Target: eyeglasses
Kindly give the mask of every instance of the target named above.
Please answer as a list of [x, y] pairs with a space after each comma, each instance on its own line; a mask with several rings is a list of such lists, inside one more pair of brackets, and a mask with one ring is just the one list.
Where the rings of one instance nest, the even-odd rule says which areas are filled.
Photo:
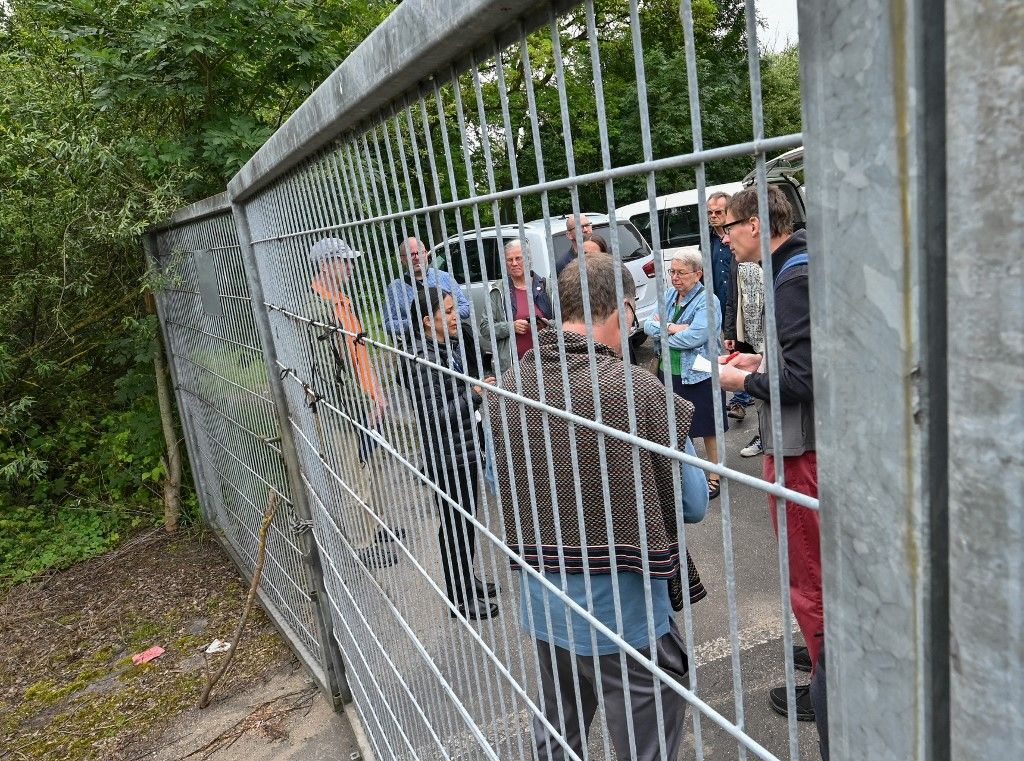
[[669, 272], [671, 277], [680, 276], [691, 274], [695, 274], [701, 270], [695, 270], [683, 271], [670, 268]]
[[629, 309], [631, 316], [631, 320], [628, 335], [632, 336], [638, 332], [640, 325], [633, 304], [627, 301], [624, 305]]
[[752, 218], [741, 220], [737, 220], [722, 225], [722, 230], [725, 235], [731, 235], [732, 228], [737, 225], [743, 224], [749, 222]]

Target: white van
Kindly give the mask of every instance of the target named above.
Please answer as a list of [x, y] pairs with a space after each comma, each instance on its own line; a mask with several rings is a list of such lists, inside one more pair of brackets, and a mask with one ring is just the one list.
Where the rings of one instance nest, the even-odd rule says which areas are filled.
[[[656, 246], [652, 238], [649, 200], [643, 200], [616, 208], [616, 218], [629, 220], [641, 233], [652, 248], [661, 248], [663, 260], [670, 261], [677, 252], [686, 248], [699, 250], [701, 230], [698, 209], [698, 194], [696, 189], [658, 196], [655, 200], [659, 226], [660, 240]], [[775, 185], [783, 191], [793, 207], [795, 229], [806, 227], [806, 211], [802, 184], [803, 176], [803, 146], [786, 152], [766, 162], [766, 178], [769, 184]], [[706, 187], [705, 199], [716, 192], [724, 192], [731, 195], [753, 184], [757, 174], [753, 170], [738, 183], [728, 183]]]
[[[656, 244], [652, 239], [651, 231], [652, 225], [649, 201], [645, 200], [629, 204], [616, 209], [616, 218], [629, 220], [641, 233], [652, 248], [661, 248], [664, 261], [670, 260], [681, 249], [700, 245], [700, 223], [698, 211], [698, 191], [693, 189], [660, 196], [655, 199], [660, 239]], [[737, 182], [706, 187], [706, 197], [720, 191], [733, 195], [745, 186]]]
[[[461, 238], [454, 236], [433, 248], [432, 266], [450, 272], [465, 289], [478, 315], [485, 313], [487, 296], [493, 283], [500, 281], [503, 262], [503, 245], [520, 236], [519, 226], [511, 225], [501, 227], [500, 242], [497, 228], [492, 227], [466, 231]], [[636, 284], [636, 311], [640, 326], [657, 309], [657, 294], [655, 286], [653, 253], [648, 243], [631, 222], [618, 218], [615, 231], [619, 251]], [[551, 277], [551, 261], [556, 262], [570, 250], [571, 245], [565, 235], [566, 217], [551, 217], [550, 222], [551, 238], [547, 236], [543, 219], [525, 223], [523, 229], [532, 253], [532, 268], [541, 277]], [[584, 212], [593, 227], [593, 233], [600, 236], [613, 246], [608, 214]], [[630, 336], [635, 346], [641, 344], [647, 337], [640, 329]], [[466, 255], [461, 254], [463, 244]]]

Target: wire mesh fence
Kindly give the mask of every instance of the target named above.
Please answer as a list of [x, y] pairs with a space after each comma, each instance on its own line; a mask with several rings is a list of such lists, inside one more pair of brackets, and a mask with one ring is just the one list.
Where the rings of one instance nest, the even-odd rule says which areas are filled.
[[[666, 359], [677, 346], [655, 324], [677, 301], [668, 273], [656, 189], [688, 180], [699, 188], [689, 240], [705, 253], [692, 288], [714, 292], [704, 172], [727, 173], [728, 159], [800, 146], [799, 134], [764, 142], [756, 53], [750, 58], [754, 118], [748, 143], [704, 150], [691, 13], [682, 13], [692, 151], [656, 157], [647, 105], [640, 8], [634, 3], [618, 15], [592, 6], [534, 8], [530, 18], [475, 38], [467, 58], [451, 57], [388, 97], [352, 126], [344, 110], [333, 115], [331, 142], [313, 151], [287, 152], [249, 187], [232, 186], [236, 217], [244, 218], [253, 265], [258, 269], [276, 356], [340, 645], [357, 708], [379, 757], [611, 757], [674, 757], [681, 742], [682, 708], [691, 706], [689, 754], [705, 756], [704, 737], [733, 737], [741, 752], [772, 759], [775, 753], [745, 731], [738, 592], [734, 582], [730, 480], [793, 499], [802, 511], [816, 508], [815, 496], [786, 490], [781, 471], [774, 484], [732, 468], [725, 441], [724, 396], [707, 390], [705, 457], [687, 448], [686, 406], [642, 368], [620, 361], [620, 390], [608, 385], [584, 273], [582, 332], [542, 328], [567, 325], [557, 273], [594, 232], [603, 232], [612, 261], [626, 265], [633, 283], [615, 280], [621, 326], [614, 350], [636, 358], [642, 336]], [[701, 642], [700, 617], [683, 598], [680, 614], [664, 615], [665, 577], [680, 577], [686, 555], [685, 511], [698, 516], [707, 502], [707, 480], [694, 467], [722, 476], [720, 521], [725, 595], [713, 602], [728, 620], [733, 700], [713, 707], [699, 695], [698, 664], [676, 663]], [[598, 28], [634, 66], [640, 156], [628, 167], [613, 162], [601, 75], [605, 45]], [[528, 327], [517, 342], [498, 283], [511, 282], [504, 249], [514, 238], [544, 287], [527, 290]], [[707, 358], [716, 358], [722, 306], [707, 298], [693, 342]], [[794, 696], [789, 596], [778, 591], [778, 620], [790, 699]], [[456, 319], [445, 329], [432, 328], [444, 294], [431, 301], [430, 287], [451, 294]], [[573, 538], [554, 537], [552, 552], [526, 550], [562, 527], [552, 513], [579, 527]], [[779, 590], [788, 589], [786, 511], [780, 514]], [[568, 68], [591, 71], [591, 93], [567, 92]], [[616, 216], [616, 207], [645, 193], [649, 204], [633, 221]], [[648, 547], [649, 535], [617, 525], [665, 525], [658, 549]], [[605, 716], [589, 745], [579, 728], [597, 710]], [[792, 711], [784, 748], [799, 756], [796, 716]], [[617, 615], [601, 619], [595, 594], [611, 594]], [[554, 364], [510, 346], [541, 346], [547, 339]], [[588, 146], [573, 138], [590, 117], [597, 128]], [[621, 416], [612, 423], [610, 392], [625, 397]], [[651, 492], [651, 463], [662, 472], [661, 492]], [[634, 709], [644, 685], [653, 692], [653, 704]], [[596, 688], [614, 677], [624, 681], [617, 694]], [[661, 429], [649, 426], [650, 406], [660, 406]], [[771, 342], [773, 305], [769, 288], [765, 308]], [[564, 137], [546, 154], [548, 129]], [[590, 567], [595, 545], [613, 547]], [[778, 398], [778, 367], [766, 373]], [[565, 649], [579, 655], [567, 668], [560, 657]], [[590, 366], [566, 360], [582, 349]], [[756, 28], [749, 24], [749, 50], [756, 51]]]
[[[853, 133], [889, 198], [884, 213], [896, 214], [895, 187], [920, 192], [890, 123], [838, 122], [823, 109], [881, 95], [848, 86], [863, 74], [847, 48], [826, 67], [825, 43], [841, 27], [831, 3], [800, 12], [813, 23], [810, 120], [818, 127], [812, 209], [804, 201], [802, 134], [766, 137], [754, 2], [722, 4], [747, 61], [745, 76], [726, 78], [731, 98], [750, 104], [727, 142], [705, 140], [708, 94], [724, 86], [697, 53], [709, 9], [690, 4], [407, 0], [299, 109], [233, 179], [215, 215], [179, 220], [155, 235], [157, 256], [174, 275], [161, 295], [161, 311], [206, 514], [245, 563], [266, 490], [283, 494], [296, 513], [277, 522], [266, 594], [288, 635], [325, 674], [332, 694], [350, 693], [372, 753], [379, 758], [815, 758], [819, 739], [808, 718], [825, 719], [795, 671], [809, 669], [823, 690], [824, 605], [819, 540], [815, 433], [827, 417], [845, 421], [823, 435], [835, 506], [863, 493], [866, 510], [888, 509], [868, 472], [851, 484], [840, 436], [874, 414], [884, 432], [856, 450], [888, 476], [910, 511], [904, 534], [876, 520], [871, 548], [860, 541], [853, 510], [834, 515], [826, 539], [837, 614], [829, 621], [845, 648], [829, 660], [868, 685], [838, 694], [844, 754], [861, 742], [870, 757], [905, 758], [931, 740], [874, 738], [871, 721], [900, 721], [884, 705], [941, 705], [942, 660], [899, 658], [882, 642], [874, 651], [848, 636], [876, 620], [910, 652], [946, 642], [930, 583], [943, 588], [943, 563], [922, 517], [937, 507], [915, 491], [914, 456], [937, 450], [912, 428], [882, 419], [896, 408], [917, 423], [916, 398], [902, 390], [922, 350], [895, 328], [870, 386], [880, 402], [862, 399], [848, 333], [830, 307], [850, 282], [849, 309], [916, 316], [913, 289], [867, 288], [886, 279], [914, 284], [920, 272], [875, 250], [823, 261], [814, 249], [847, 250], [832, 227], [814, 229], [826, 206], [850, 229], [871, 224], [835, 187], [851, 156], [822, 160], [829, 127]], [[860, 19], [889, 45], [906, 30], [879, 21], [893, 11]], [[866, 579], [849, 570], [868, 555], [893, 572]], [[882, 682], [901, 694], [887, 703], [866, 697]], [[629, 87], [610, 92], [604, 76], [629, 72]], [[840, 379], [812, 366], [812, 356], [845, 369]], [[671, 26], [675, 48], [644, 46]], [[868, 651], [892, 664], [883, 674], [871, 671]], [[818, 336], [830, 339], [811, 353], [811, 304]], [[886, 58], [869, 70], [884, 79], [896, 65]], [[296, 533], [308, 525], [314, 541], [305, 553]]]
[[235, 228], [226, 198], [220, 198], [217, 211], [149, 233], [148, 241], [160, 317], [200, 504], [205, 517], [244, 574], [251, 578], [257, 561], [259, 525], [271, 494], [278, 495], [278, 508], [269, 530], [259, 598], [320, 683], [327, 685], [326, 655], [311, 593], [314, 588], [299, 537], [301, 526], [292, 505], [275, 411]]

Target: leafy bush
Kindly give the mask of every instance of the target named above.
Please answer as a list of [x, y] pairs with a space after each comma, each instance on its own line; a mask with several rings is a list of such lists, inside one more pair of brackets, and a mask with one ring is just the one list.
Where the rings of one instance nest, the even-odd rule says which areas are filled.
[[[153, 379], [154, 320], [147, 316], [141, 296], [144, 271], [140, 233], [185, 203], [219, 191], [250, 155], [394, 6], [377, 0], [157, 0], [137, 4], [115, 0], [12, 0], [0, 3], [0, 247], [5, 263], [0, 269], [0, 585], [104, 551], [131, 527], [153, 523], [161, 513], [159, 487], [163, 442]], [[195, 515], [195, 499], [185, 493], [183, 522]]]

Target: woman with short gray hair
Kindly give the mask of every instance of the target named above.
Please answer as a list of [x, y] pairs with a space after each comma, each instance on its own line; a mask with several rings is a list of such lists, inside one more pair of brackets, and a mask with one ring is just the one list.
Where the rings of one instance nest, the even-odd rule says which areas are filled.
[[[668, 363], [663, 356], [658, 364], [658, 375], [668, 386], [669, 380], [675, 393], [691, 402], [695, 410], [690, 432], [692, 438], [703, 437], [707, 459], [717, 463], [718, 459], [711, 372], [693, 369], [694, 362], [699, 356], [714, 362], [720, 350], [718, 326], [721, 322], [721, 305], [714, 293], [706, 291], [703, 285], [703, 261], [699, 250], [689, 249], [678, 252], [673, 258], [670, 270], [671, 286], [664, 295], [662, 311], [649, 317], [644, 326], [645, 333], [655, 339], [655, 349], [660, 355], [662, 330], [666, 333], [670, 356]], [[719, 475], [707, 473], [709, 498], [717, 498], [720, 488]], [[728, 419], [723, 413], [723, 431], [728, 430]], [[715, 316], [712, 326], [709, 313], [713, 308]], [[725, 412], [725, 395], [722, 391], [722, 408]]]

